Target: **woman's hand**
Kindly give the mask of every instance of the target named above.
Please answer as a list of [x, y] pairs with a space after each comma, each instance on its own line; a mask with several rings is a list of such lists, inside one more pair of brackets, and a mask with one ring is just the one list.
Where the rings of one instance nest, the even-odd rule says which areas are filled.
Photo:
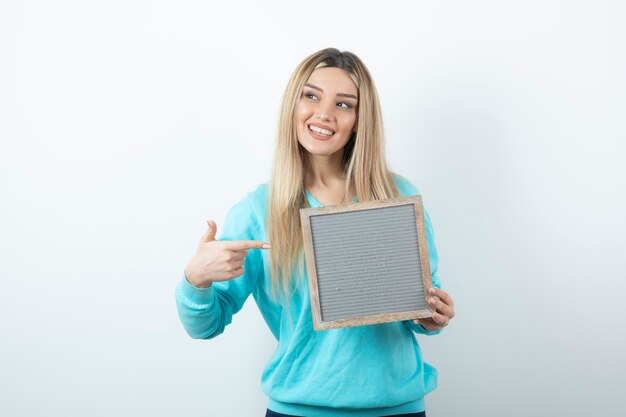
[[451, 319], [455, 316], [454, 307], [454, 303], [449, 294], [442, 290], [432, 287], [429, 291], [429, 296], [428, 303], [434, 310], [431, 318], [427, 318], [414, 320], [414, 324], [421, 324], [426, 330], [431, 331], [439, 330], [448, 325]]
[[185, 270], [185, 275], [190, 284], [200, 288], [209, 287], [213, 281], [223, 281], [230, 280], [242, 275], [244, 271], [243, 266], [249, 249], [269, 249], [270, 245], [265, 242], [249, 240], [245, 241], [219, 241], [215, 239], [217, 227], [214, 221], [207, 221], [208, 229], [202, 237], [200, 241], [195, 255], [189, 262]]

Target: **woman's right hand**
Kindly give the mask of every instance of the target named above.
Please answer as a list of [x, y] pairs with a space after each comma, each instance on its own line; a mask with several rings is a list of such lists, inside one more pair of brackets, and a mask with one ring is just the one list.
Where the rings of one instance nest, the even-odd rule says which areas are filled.
[[195, 255], [189, 262], [185, 270], [185, 275], [190, 284], [200, 288], [205, 288], [210, 286], [213, 281], [223, 281], [230, 280], [242, 275], [244, 271], [243, 266], [249, 249], [270, 249], [270, 245], [266, 242], [250, 240], [240, 241], [219, 241], [215, 239], [217, 227], [213, 220], [207, 221], [208, 229], [202, 237], [200, 241]]

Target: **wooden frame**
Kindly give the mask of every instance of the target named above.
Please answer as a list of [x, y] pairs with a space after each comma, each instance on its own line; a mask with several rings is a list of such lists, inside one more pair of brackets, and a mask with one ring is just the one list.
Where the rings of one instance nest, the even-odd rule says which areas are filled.
[[[314, 329], [322, 330], [432, 317], [432, 310], [426, 301], [432, 284], [422, 200], [420, 195], [381, 200], [343, 204], [317, 208], [302, 208], [300, 212]], [[348, 275], [352, 265], [361, 271], [355, 276]], [[364, 239], [363, 230], [371, 231], [371, 240]], [[368, 262], [376, 272], [374, 276], [367, 276], [370, 270]], [[332, 236], [340, 236], [335, 243]], [[340, 305], [345, 299], [347, 307]], [[393, 216], [402, 219], [394, 221]], [[350, 315], [357, 310], [358, 315]], [[331, 218], [327, 215], [340, 215]], [[385, 264], [387, 258], [391, 264]], [[391, 300], [392, 304], [386, 305]]]

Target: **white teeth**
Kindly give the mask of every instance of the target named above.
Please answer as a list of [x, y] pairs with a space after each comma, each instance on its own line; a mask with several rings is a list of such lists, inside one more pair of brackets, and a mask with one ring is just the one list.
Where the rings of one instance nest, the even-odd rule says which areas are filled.
[[314, 126], [308, 126], [310, 127], [308, 128], [317, 133], [328, 136], [332, 135], [334, 132]]

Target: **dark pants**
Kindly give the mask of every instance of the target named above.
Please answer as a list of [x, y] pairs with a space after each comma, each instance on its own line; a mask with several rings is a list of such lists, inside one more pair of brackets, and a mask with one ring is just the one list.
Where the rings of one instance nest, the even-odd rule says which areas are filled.
[[[386, 417], [426, 417], [426, 413], [424, 412], [420, 412], [418, 413], [414, 413], [397, 415], [389, 416], [383, 416]], [[283, 414], [272, 411], [268, 409], [266, 413], [265, 417], [297, 417], [299, 416], [295, 416]]]

